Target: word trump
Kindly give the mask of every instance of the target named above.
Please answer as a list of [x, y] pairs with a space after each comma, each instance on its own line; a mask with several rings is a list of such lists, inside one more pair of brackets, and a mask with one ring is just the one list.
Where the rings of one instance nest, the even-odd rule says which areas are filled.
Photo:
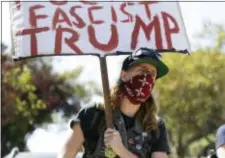
[[61, 54], [69, 51], [77, 54], [81, 54], [93, 51], [108, 53], [119, 49], [134, 50], [143, 45], [152, 47], [158, 49], [167, 49], [174, 47], [173, 41], [173, 37], [179, 36], [181, 29], [179, 16], [172, 14], [160, 5], [167, 6], [164, 2], [113, 2], [101, 2], [81, 1], [77, 2], [59, 1], [37, 2], [24, 2], [16, 1], [16, 10], [21, 11], [23, 10], [26, 15], [27, 21], [22, 28], [18, 29], [15, 34], [16, 37], [27, 37], [28, 41], [26, 44], [29, 45], [30, 51], [32, 56], [38, 55], [42, 52], [43, 48], [39, 48], [48, 45], [43, 41], [49, 42], [48, 49], [52, 51], [55, 54]]

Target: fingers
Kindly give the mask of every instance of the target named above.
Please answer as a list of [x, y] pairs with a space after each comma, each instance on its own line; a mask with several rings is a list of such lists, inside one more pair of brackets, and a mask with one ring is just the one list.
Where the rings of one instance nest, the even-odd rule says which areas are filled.
[[116, 130], [109, 128], [107, 128], [105, 132], [114, 132]]
[[113, 139], [113, 134], [111, 135], [107, 135], [109, 136], [104, 137], [104, 142], [106, 147], [110, 147], [111, 142]]
[[115, 136], [119, 133], [116, 131], [116, 130], [108, 128], [105, 132], [104, 135], [104, 142], [106, 147], [110, 147], [110, 144], [114, 137]]
[[110, 140], [104, 140], [104, 143], [107, 148], [108, 148], [112, 147], [110, 145]]
[[110, 147], [110, 143], [113, 138], [114, 130], [109, 128], [105, 131], [104, 136], [104, 141], [105, 145], [107, 148]]

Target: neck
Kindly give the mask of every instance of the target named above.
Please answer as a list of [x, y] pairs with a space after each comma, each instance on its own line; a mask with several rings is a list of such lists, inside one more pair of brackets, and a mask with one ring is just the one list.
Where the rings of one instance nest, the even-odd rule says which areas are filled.
[[124, 96], [122, 100], [121, 101], [121, 105], [120, 109], [122, 113], [130, 117], [134, 117], [137, 112], [139, 109], [141, 105], [142, 104], [134, 104], [130, 102], [128, 98]]

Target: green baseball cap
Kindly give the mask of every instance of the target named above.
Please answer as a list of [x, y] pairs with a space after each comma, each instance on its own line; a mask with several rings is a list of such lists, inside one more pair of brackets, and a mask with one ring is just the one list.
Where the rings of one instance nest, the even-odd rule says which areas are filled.
[[134, 52], [123, 61], [122, 68], [123, 71], [126, 71], [132, 67], [142, 63], [149, 63], [155, 66], [157, 70], [157, 78], [160, 78], [164, 76], [169, 72], [169, 68], [161, 61], [161, 56], [157, 51], [147, 48], [141, 48]]

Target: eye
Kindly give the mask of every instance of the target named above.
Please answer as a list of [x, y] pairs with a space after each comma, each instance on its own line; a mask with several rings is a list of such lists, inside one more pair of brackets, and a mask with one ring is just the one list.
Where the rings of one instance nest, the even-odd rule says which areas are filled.
[[149, 73], [154, 77], [156, 77], [156, 72], [153, 70], [148, 70], [148, 74]]
[[146, 69], [145, 71], [144, 69], [144, 72], [149, 73], [151, 73], [151, 71]]

